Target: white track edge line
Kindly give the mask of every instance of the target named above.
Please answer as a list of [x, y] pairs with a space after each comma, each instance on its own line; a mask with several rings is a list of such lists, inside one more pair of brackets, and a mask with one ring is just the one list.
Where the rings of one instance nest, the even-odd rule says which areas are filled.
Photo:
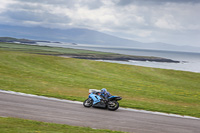
[[[71, 103], [78, 104], [82, 104], [82, 102], [78, 101], [74, 101], [62, 99], [55, 98], [42, 96], [32, 94], [28, 94], [19, 92], [10, 91], [2, 90], [0, 88], [0, 92], [2, 93], [6, 93], [9, 94], [18, 95], [32, 97], [44, 99], [56, 101]], [[125, 108], [119, 107], [120, 110], [130, 111], [143, 113], [150, 114], [160, 115], [164, 116], [168, 116], [182, 118], [191, 119], [200, 120], [200, 118], [189, 116], [173, 114], [158, 112], [148, 111], [144, 110], [140, 110], [128, 108]]]

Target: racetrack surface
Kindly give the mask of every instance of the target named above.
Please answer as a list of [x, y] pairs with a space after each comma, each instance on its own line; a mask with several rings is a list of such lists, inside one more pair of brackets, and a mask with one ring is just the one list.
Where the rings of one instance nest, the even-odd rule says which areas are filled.
[[22, 118], [40, 121], [72, 125], [77, 126], [82, 126], [100, 129], [108, 129], [120, 131], [139, 133], [200, 133], [200, 119], [185, 118], [160, 115], [146, 113], [140, 112], [136, 112], [123, 109], [119, 109], [116, 111], [110, 111], [105, 109], [91, 108], [86, 108], [81, 104], [59, 100], [44, 98], [28, 96], [29, 95], [18, 95], [0, 92], [0, 116]]

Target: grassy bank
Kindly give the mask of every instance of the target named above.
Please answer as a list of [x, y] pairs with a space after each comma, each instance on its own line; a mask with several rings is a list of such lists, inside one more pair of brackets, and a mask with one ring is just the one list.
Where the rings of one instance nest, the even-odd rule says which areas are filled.
[[109, 55], [113, 53], [96, 52], [98, 51], [83, 50], [67, 48], [53, 47], [46, 46], [30, 45], [22, 44], [6, 43], [0, 42], [0, 49], [4, 50], [15, 51], [20, 51], [26, 53], [38, 54], [49, 55], [49, 54], [52, 55], [70, 54], [88, 54], [105, 55]]
[[[28, 50], [24, 51], [2, 48], [0, 51], [0, 58], [1, 62], [0, 67], [0, 88], [4, 90], [9, 90], [22, 92], [66, 99], [82, 101], [86, 99], [88, 95], [88, 88], [94, 88], [99, 89], [106, 88], [114, 95], [118, 95], [124, 97], [120, 102], [120, 106], [155, 111], [165, 112], [200, 117], [200, 74], [196, 73], [161, 69], [119, 64], [76, 59], [70, 58], [65, 58], [53, 56], [33, 54], [27, 53]], [[45, 51], [40, 49], [41, 53]]]
[[166, 62], [170, 62], [177, 63], [180, 61], [176, 61], [169, 59], [158, 57], [142, 56], [138, 56], [119, 54], [115, 53], [103, 52], [93, 51], [87, 50], [83, 50], [68, 48], [55, 47], [43, 46], [31, 45], [21, 44], [5, 43], [1, 43], [0, 41], [0, 49], [5, 50], [17, 51], [21, 51], [27, 53], [38, 54], [45, 55], [64, 56], [76, 58], [81, 59], [101, 60], [112, 60], [125, 61], [132, 60], [147, 61]]
[[35, 121], [29, 120], [20, 119], [16, 118], [8, 118], [0, 117], [0, 132], [3, 133], [78, 133], [76, 132], [81, 133], [123, 133], [118, 131], [104, 130], [94, 129], [85, 127], [69, 126], [70, 125], [59, 124], [47, 123]]

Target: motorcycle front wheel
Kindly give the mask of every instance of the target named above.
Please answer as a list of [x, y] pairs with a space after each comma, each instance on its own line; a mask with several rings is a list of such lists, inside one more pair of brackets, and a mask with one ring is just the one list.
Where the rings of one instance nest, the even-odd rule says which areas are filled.
[[87, 99], [83, 102], [83, 106], [86, 107], [91, 107], [93, 104], [93, 100], [90, 98]]
[[114, 111], [118, 109], [119, 107], [119, 103], [116, 101], [109, 101], [108, 104], [107, 108], [112, 111]]

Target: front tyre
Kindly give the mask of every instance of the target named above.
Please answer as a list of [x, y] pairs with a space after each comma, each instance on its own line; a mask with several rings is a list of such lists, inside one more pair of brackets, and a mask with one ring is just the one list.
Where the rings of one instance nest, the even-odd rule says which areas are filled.
[[83, 102], [83, 106], [86, 107], [91, 107], [93, 104], [93, 100], [90, 98], [87, 99]]
[[118, 109], [119, 107], [119, 103], [116, 101], [109, 101], [108, 104], [107, 108], [112, 111], [114, 111]]

